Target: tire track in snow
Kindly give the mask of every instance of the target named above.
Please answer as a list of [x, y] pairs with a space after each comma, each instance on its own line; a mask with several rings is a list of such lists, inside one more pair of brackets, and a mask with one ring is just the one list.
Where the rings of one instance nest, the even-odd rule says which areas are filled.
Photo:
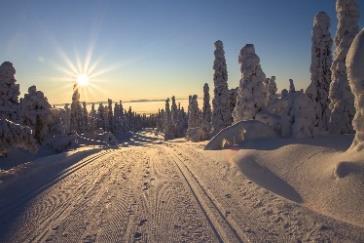
[[[75, 197], [75, 193], [67, 193], [67, 191], [81, 191], [84, 183], [78, 184], [70, 184], [68, 190], [57, 190], [56, 194], [49, 196], [46, 192], [59, 186], [61, 181], [66, 187], [68, 182], [64, 183], [63, 182], [68, 176], [71, 181], [73, 178], [75, 173], [86, 166], [91, 164], [96, 161], [111, 153], [112, 152], [108, 150], [86, 158], [68, 168], [56, 176], [49, 182], [40, 186], [34, 190], [28, 192], [17, 199], [15, 203], [4, 208], [4, 213], [0, 214], [2, 219], [6, 220], [6, 218], [11, 217], [12, 213], [17, 210], [22, 210], [23, 208], [27, 208], [24, 214], [20, 216], [17, 222], [25, 225], [18, 230], [16, 227], [17, 235], [28, 241], [34, 240], [40, 233], [44, 233], [42, 230], [47, 228], [53, 219], [57, 218], [65, 212], [69, 208], [73, 205], [69, 198]], [[13, 235], [5, 235], [4, 238], [13, 237]], [[35, 232], [41, 232], [38, 234]]]
[[214, 230], [218, 236], [221, 242], [251, 242], [248, 238], [240, 229], [239, 225], [229, 216], [225, 215], [225, 211], [222, 207], [217, 201], [201, 184], [197, 178], [194, 174], [183, 161], [175, 152], [174, 150], [166, 147], [169, 152], [175, 159], [173, 160], [175, 164], [178, 168], [188, 184], [195, 197], [204, 211], [208, 219], [211, 226]]

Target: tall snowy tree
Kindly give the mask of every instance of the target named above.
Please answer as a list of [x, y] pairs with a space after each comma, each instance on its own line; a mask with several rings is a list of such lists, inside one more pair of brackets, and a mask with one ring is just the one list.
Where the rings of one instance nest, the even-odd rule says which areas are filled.
[[256, 114], [262, 110], [266, 105], [266, 92], [264, 84], [266, 77], [260, 66], [260, 58], [256, 55], [254, 45], [252, 44], [247, 44], [241, 49], [239, 57], [239, 62], [241, 65], [241, 78], [239, 87], [238, 92], [236, 104], [233, 114], [234, 122], [237, 122], [243, 120], [255, 119]]
[[178, 112], [178, 108], [176, 103], [175, 96], [172, 96], [171, 99], [171, 121], [173, 125], [174, 126], [175, 126], [177, 122]]
[[355, 131], [355, 137], [353, 142], [351, 148], [357, 151], [362, 151], [364, 148], [364, 84], [363, 86], [364, 78], [364, 70], [363, 66], [364, 62], [364, 28], [355, 38], [349, 50], [347, 57], [346, 64], [348, 72], [348, 77], [350, 82], [350, 86], [355, 98], [355, 107], [356, 111], [355, 116], [353, 120], [353, 127]]
[[75, 84], [73, 88], [72, 102], [71, 105], [70, 124], [70, 128], [71, 132], [80, 132], [82, 131], [83, 121], [83, 114], [82, 107], [80, 101], [80, 95], [79, 93], [77, 84]]
[[333, 42], [329, 31], [330, 25], [330, 17], [324, 12], [319, 12], [314, 19], [312, 35], [311, 60], [311, 65], [310, 69], [311, 75], [311, 82], [306, 91], [306, 93], [314, 103], [315, 115], [315, 122], [314, 126], [319, 130], [328, 130], [328, 125], [330, 114], [328, 94], [331, 81], [331, 77], [332, 53], [331, 51]]
[[232, 118], [231, 111], [229, 105], [230, 105], [228, 83], [228, 76], [224, 50], [222, 41], [219, 40], [214, 43], [215, 45], [215, 49], [214, 54], [215, 58], [213, 67], [214, 71], [214, 95], [212, 103], [213, 107], [212, 120], [212, 125], [213, 133], [218, 133], [222, 129], [232, 124]]
[[18, 121], [18, 112], [19, 106], [18, 97], [20, 93], [19, 88], [19, 84], [16, 83], [15, 75], [16, 71], [11, 62], [6, 61], [1, 64], [0, 69], [0, 116], [13, 121]]
[[359, 22], [359, 9], [357, 0], [336, 0], [336, 9], [338, 22], [337, 25], [337, 31], [335, 39], [335, 44], [336, 48], [333, 63], [331, 68], [332, 78], [329, 94], [331, 114], [329, 124], [329, 129], [331, 133], [337, 133], [344, 134], [353, 132], [351, 123], [354, 115], [354, 97], [350, 89], [347, 77], [345, 62], [349, 48], [355, 36], [359, 31], [358, 20]]
[[42, 92], [37, 90], [35, 85], [28, 88], [28, 93], [23, 96], [25, 97], [21, 99], [20, 106], [20, 119], [21, 123], [28, 126], [34, 130], [34, 136], [38, 143], [42, 144], [49, 132], [49, 127], [52, 122], [52, 118], [51, 107], [47, 99]]
[[205, 83], [203, 87], [203, 95], [204, 93], [203, 100], [203, 112], [202, 116], [204, 121], [209, 124], [210, 124], [212, 116], [210, 101], [209, 87], [207, 83]]

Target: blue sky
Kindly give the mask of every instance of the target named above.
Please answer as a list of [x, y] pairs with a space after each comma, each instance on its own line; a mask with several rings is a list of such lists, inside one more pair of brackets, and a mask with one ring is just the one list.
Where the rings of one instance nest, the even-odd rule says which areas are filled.
[[[94, 87], [85, 92], [85, 99], [90, 101], [103, 100], [107, 97], [118, 99], [161, 98], [172, 95], [179, 97], [185, 97], [193, 93], [201, 94], [203, 82], [207, 82], [212, 85], [213, 42], [219, 39], [224, 42], [229, 75], [229, 87], [236, 87], [240, 78], [239, 67], [237, 60], [240, 48], [247, 43], [255, 43], [256, 50], [261, 59], [262, 67], [267, 76], [276, 75], [279, 89], [287, 87], [289, 78], [293, 78], [298, 88], [307, 87], [309, 80], [311, 33], [313, 16], [319, 11], [324, 10], [330, 15], [332, 22], [332, 37], [336, 31], [335, 0], [194, 0], [179, 0], [90, 1], [18, 1], [1, 1], [0, 16], [0, 54], [2, 61], [8, 60], [12, 62], [17, 70], [17, 78], [23, 93], [32, 83], [44, 91], [51, 102], [62, 103], [70, 100], [71, 90], [63, 79], [67, 75], [58, 68], [68, 69], [63, 53], [67, 56], [72, 63], [77, 63], [77, 55], [82, 61], [92, 47], [93, 52], [91, 63], [99, 62], [95, 69], [100, 74], [91, 81]], [[364, 10], [364, 3], [361, 3], [361, 14]], [[359, 24], [363, 27], [363, 17]]]

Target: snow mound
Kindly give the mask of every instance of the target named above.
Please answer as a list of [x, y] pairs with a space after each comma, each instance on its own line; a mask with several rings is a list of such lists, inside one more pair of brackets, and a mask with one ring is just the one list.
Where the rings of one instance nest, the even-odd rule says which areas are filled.
[[251, 180], [257, 184], [268, 189], [277, 194], [290, 200], [300, 203], [309, 208], [321, 213], [349, 223], [364, 226], [364, 152], [350, 151], [344, 152], [350, 145], [352, 136], [337, 135], [333, 136], [320, 137], [313, 139], [267, 139], [257, 142], [252, 142], [244, 146], [244, 150], [240, 150], [235, 158], [236, 162], [244, 174]]
[[256, 120], [243, 120], [221, 130], [218, 134], [213, 137], [205, 147], [206, 150], [216, 150], [221, 149], [225, 147], [240, 144], [247, 140], [253, 140], [265, 138], [269, 138], [276, 137], [277, 135], [272, 128], [261, 122]]

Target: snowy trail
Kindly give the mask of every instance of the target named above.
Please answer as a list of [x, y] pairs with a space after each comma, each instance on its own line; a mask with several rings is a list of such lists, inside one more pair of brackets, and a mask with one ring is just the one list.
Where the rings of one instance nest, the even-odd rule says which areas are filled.
[[[106, 150], [88, 156], [64, 169], [54, 178], [46, 183], [34, 185], [43, 174], [35, 174], [5, 188], [0, 188], [0, 198], [5, 200], [0, 200], [0, 242], [266, 242], [280, 242], [330, 240], [334, 242], [357, 242], [364, 239], [363, 235], [353, 226], [338, 222], [313, 212], [293, 202], [284, 199], [254, 184], [240, 173], [238, 168], [224, 160], [212, 157], [194, 144], [178, 141], [165, 142], [151, 132], [145, 131], [134, 135], [130, 141], [118, 149]], [[21, 190], [22, 186], [28, 185], [29, 190]]]

